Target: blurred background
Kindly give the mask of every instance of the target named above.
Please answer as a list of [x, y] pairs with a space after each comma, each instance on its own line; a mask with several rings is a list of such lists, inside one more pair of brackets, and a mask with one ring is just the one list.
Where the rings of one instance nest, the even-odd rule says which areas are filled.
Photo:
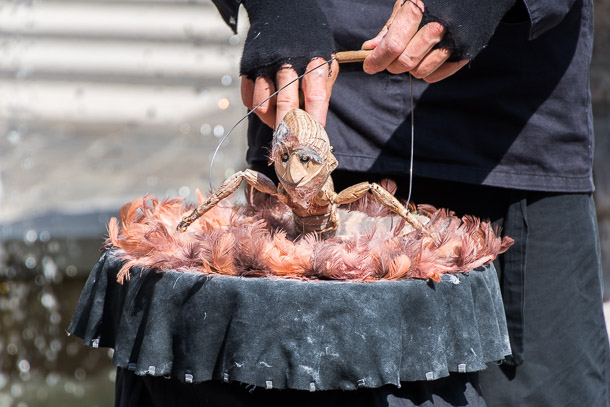
[[[113, 403], [114, 370], [111, 350], [86, 348], [79, 338], [69, 337], [65, 332], [90, 269], [97, 260], [106, 232], [106, 223], [123, 204], [147, 193], [160, 197], [182, 196], [195, 202], [195, 189], [208, 190], [208, 163], [219, 140], [245, 112], [240, 102], [238, 68], [247, 18], [241, 18], [240, 34], [235, 36], [223, 22], [209, 0], [0, 0], [0, 406], [107, 406]], [[591, 76], [596, 130], [596, 196], [605, 266], [606, 294], [610, 298], [610, 53], [606, 45], [610, 39], [610, 0], [597, 0], [596, 5], [596, 42]], [[232, 134], [217, 157], [214, 169], [215, 184], [245, 166], [245, 124]]]

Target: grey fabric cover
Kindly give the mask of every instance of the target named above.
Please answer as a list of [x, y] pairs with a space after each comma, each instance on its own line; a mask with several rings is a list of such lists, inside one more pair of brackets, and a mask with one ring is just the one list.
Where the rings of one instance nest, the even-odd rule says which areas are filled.
[[265, 388], [307, 390], [354, 389], [360, 387], [376, 387], [408, 381], [435, 380], [454, 372], [473, 372], [485, 369], [486, 363], [502, 360], [510, 351], [505, 318], [495, 269], [492, 265], [464, 274], [443, 276], [441, 283], [419, 280], [383, 281], [373, 283], [279, 280], [208, 275], [173, 271], [163, 272], [147, 269], [132, 268], [130, 280], [123, 285], [116, 283], [116, 275], [123, 262], [107, 250], [94, 267], [84, 288], [68, 331], [82, 338], [88, 346], [115, 348], [113, 363], [141, 375], [168, 376], [187, 382], [216, 380], [241, 382]]

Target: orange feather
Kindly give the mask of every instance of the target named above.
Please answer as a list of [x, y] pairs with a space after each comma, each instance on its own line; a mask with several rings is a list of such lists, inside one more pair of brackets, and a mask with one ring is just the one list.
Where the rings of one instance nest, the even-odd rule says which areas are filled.
[[[174, 230], [183, 215], [189, 213], [195, 207], [179, 198], [159, 200], [151, 196], [135, 199], [121, 208], [119, 212], [120, 225], [117, 218], [110, 219], [106, 244], [117, 248], [116, 254], [126, 261], [116, 278], [120, 281], [128, 279], [131, 268], [135, 265], [163, 270], [201, 271], [205, 273], [280, 278], [319, 279], [335, 279], [356, 281], [387, 280], [410, 278], [431, 279], [439, 282], [442, 274], [465, 272], [489, 263], [499, 254], [507, 250], [513, 242], [509, 237], [501, 237], [491, 224], [470, 216], [458, 218], [451, 211], [426, 205], [418, 205], [418, 213], [430, 218], [425, 227], [430, 233], [409, 232], [404, 220], [393, 222], [391, 230], [373, 227], [342, 239], [322, 239], [312, 234], [296, 239], [291, 212], [275, 196], [257, 200], [256, 206], [240, 206], [224, 201], [195, 222], [185, 234]], [[360, 207], [364, 211], [374, 212], [379, 210], [371, 199], [370, 206]], [[198, 191], [198, 201], [204, 201], [204, 196]]]

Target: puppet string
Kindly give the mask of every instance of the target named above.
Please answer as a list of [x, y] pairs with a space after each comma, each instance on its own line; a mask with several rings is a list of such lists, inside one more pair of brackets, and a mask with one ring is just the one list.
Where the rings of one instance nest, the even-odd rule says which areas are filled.
[[411, 139], [410, 154], [409, 177], [409, 186], [407, 198], [407, 206], [411, 199], [412, 190], [413, 182], [413, 174], [414, 152], [414, 107], [413, 84], [413, 78], [410, 72], [409, 73], [410, 102], [411, 129]]
[[[220, 140], [212, 156], [209, 168], [209, 182], [210, 192], [214, 193], [213, 182], [213, 164], [222, 145], [238, 125], [242, 122], [258, 109], [261, 106], [281, 91], [310, 73], [318, 69], [327, 64], [331, 64], [336, 58], [334, 56], [304, 73], [303, 74], [292, 80], [265, 99], [257, 105], [235, 123], [227, 133]], [[410, 201], [412, 192], [413, 176], [414, 148], [414, 108], [413, 85], [413, 78], [410, 72], [409, 74], [410, 100], [411, 130], [410, 163], [409, 168], [409, 186], [407, 198], [407, 205]]]

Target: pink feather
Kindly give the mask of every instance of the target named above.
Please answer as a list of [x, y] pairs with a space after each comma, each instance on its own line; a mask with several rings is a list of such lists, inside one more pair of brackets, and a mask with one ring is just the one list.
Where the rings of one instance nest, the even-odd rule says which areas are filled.
[[[428, 234], [410, 230], [403, 219], [394, 223], [390, 232], [374, 227], [343, 239], [321, 239], [312, 234], [296, 239], [290, 210], [275, 197], [257, 198], [250, 205], [240, 206], [225, 200], [194, 223], [186, 233], [178, 233], [175, 228], [182, 216], [193, 210], [193, 204], [186, 204], [181, 198], [158, 200], [150, 195], [124, 205], [119, 212], [120, 224], [116, 217], [109, 220], [107, 245], [118, 249], [115, 253], [126, 261], [117, 276], [118, 282], [128, 278], [131, 269], [134, 265], [162, 270], [199, 271], [203, 273], [280, 278], [315, 279], [335, 279], [353, 281], [391, 280], [413, 278], [440, 280], [441, 274], [465, 272], [489, 263], [513, 244], [512, 238], [499, 236], [499, 231], [490, 224], [471, 216], [457, 218], [451, 211], [426, 205], [418, 205], [418, 213], [430, 218], [425, 227]], [[380, 213], [375, 199], [365, 204], [359, 203], [359, 209], [369, 213]], [[198, 201], [202, 201], [206, 198], [198, 191]]]

